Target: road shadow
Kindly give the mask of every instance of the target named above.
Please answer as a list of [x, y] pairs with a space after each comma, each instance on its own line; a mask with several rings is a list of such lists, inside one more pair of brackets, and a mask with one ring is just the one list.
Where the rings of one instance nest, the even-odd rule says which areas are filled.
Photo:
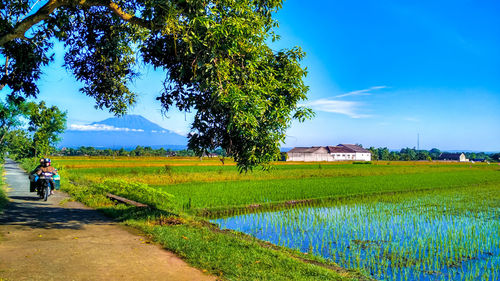
[[[32, 195], [34, 196], [12, 196], [8, 197], [14, 200], [18, 200], [31, 201], [39, 201], [44, 200], [40, 198], [36, 195]], [[32, 193], [35, 194], [37, 193]]]
[[[4, 168], [5, 172], [19, 173], [20, 171], [23, 172], [25, 171], [15, 166], [11, 165], [4, 165]], [[7, 163], [10, 164], [12, 163]]]
[[112, 224], [112, 221], [96, 211], [91, 209], [69, 208], [65, 208], [57, 206], [49, 206], [43, 201], [37, 202], [10, 202], [0, 218], [0, 225], [13, 225], [27, 227], [35, 229], [37, 228], [48, 229], [81, 229], [88, 224]]

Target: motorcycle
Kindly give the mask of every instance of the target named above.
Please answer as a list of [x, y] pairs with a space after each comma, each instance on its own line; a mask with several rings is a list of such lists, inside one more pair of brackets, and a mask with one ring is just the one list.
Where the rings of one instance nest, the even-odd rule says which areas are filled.
[[39, 197], [44, 199], [44, 201], [48, 201], [47, 200], [50, 195], [51, 191], [51, 187], [50, 182], [53, 178], [54, 174], [50, 172], [42, 172], [38, 179], [36, 191]]

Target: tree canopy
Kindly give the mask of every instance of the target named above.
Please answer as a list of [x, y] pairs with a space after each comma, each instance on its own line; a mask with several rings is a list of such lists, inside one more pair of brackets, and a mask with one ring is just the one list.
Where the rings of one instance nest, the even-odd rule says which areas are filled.
[[59, 141], [59, 134], [64, 131], [66, 123], [66, 112], [62, 112], [57, 106], [47, 107], [44, 101], [43, 101], [38, 104], [34, 103], [29, 103], [28, 106], [29, 110], [28, 115], [29, 120], [28, 125], [28, 131], [32, 133], [33, 139], [32, 149], [34, 150], [33, 155], [37, 156], [37, 157], [49, 155], [53, 149], [51, 145]]
[[55, 151], [54, 145], [59, 141], [59, 134], [64, 131], [66, 123], [66, 112], [63, 112], [55, 106], [47, 107], [44, 101], [38, 103], [9, 99], [5, 101], [0, 100], [0, 162], [7, 151], [16, 158], [41, 157], [47, 157], [51, 152]]
[[312, 115], [310, 109], [301, 107], [299, 102], [306, 99], [307, 88], [302, 81], [307, 71], [299, 64], [304, 55], [300, 48], [272, 50], [267, 43], [280, 38], [273, 31], [277, 24], [272, 15], [282, 6], [282, 0], [180, 0], [168, 1], [146, 0], [54, 0], [44, 1], [24, 0], [10, 1], [1, 0], [0, 5], [0, 53], [4, 58], [0, 65], [0, 89], [7, 85], [11, 91], [9, 95], [17, 97], [36, 97], [38, 90], [36, 83], [44, 66], [53, 60], [51, 48], [56, 39], [65, 44], [65, 66], [83, 85], [81, 92], [95, 99], [97, 108], [106, 109], [118, 115], [123, 114], [136, 100], [136, 94], [128, 87], [139, 74], [138, 65], [148, 64], [165, 72], [164, 88], [157, 98], [166, 112], [174, 106], [183, 111], [195, 111], [195, 117], [189, 136], [188, 146], [199, 154], [220, 147], [235, 159], [243, 171], [260, 164], [265, 164], [279, 156], [279, 146], [284, 141], [286, 130], [294, 118], [302, 121]]

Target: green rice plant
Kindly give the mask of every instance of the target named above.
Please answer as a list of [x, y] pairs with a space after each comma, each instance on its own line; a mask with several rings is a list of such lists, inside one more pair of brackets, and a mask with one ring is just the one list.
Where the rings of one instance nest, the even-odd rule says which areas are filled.
[[[72, 170], [72, 175], [83, 177], [96, 181], [101, 181], [106, 178], [112, 177], [127, 180], [132, 173], [137, 176], [135, 181], [153, 185], [166, 185], [184, 183], [198, 183], [232, 181], [286, 179], [301, 179], [315, 177], [347, 177], [402, 174], [421, 174], [437, 172], [471, 170], [491, 170], [493, 166], [477, 165], [472, 167], [461, 165], [400, 165], [396, 166], [376, 165], [359, 165], [337, 164], [333, 165], [328, 163], [312, 164], [274, 165], [270, 171], [261, 171], [257, 170], [251, 173], [240, 174], [235, 166], [219, 165], [198, 166], [192, 165], [182, 165], [171, 161], [159, 162], [161, 161], [150, 162], [130, 160], [127, 162], [123, 160], [98, 160], [103, 163], [89, 164], [84, 161], [80, 161], [78, 168], [63, 158], [54, 162]], [[165, 164], [170, 167], [169, 173], [165, 173]], [[87, 160], [92, 163], [97, 160]], [[318, 169], [319, 165], [323, 168]]]
[[495, 170], [465, 170], [450, 172], [437, 172], [422, 174], [398, 174], [346, 177], [313, 177], [301, 179], [290, 179], [251, 181], [234, 181], [210, 183], [192, 183], [175, 185], [159, 186], [157, 187], [175, 196], [178, 203], [183, 204], [191, 200], [192, 212], [199, 212], [207, 214], [233, 210], [238, 207], [247, 208], [269, 207], [277, 204], [294, 203], [310, 200], [317, 203], [355, 196], [385, 193], [397, 193], [418, 190], [455, 188], [460, 187], [491, 183], [500, 183], [500, 173]]
[[270, 242], [328, 258], [345, 267], [365, 270], [377, 279], [392, 280], [494, 280], [500, 273], [500, 190], [496, 184], [441, 190], [431, 190], [423, 192], [412, 192], [401, 195], [388, 194], [375, 196], [364, 201], [354, 199], [328, 207], [295, 208], [281, 211], [249, 214], [214, 220], [223, 228], [228, 228], [240, 231]]

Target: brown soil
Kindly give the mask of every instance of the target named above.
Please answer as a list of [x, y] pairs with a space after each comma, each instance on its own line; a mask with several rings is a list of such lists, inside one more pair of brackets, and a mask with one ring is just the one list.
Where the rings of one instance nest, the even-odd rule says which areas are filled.
[[9, 185], [9, 195], [11, 202], [0, 216], [0, 280], [215, 280], [215, 277], [209, 276], [196, 269], [191, 267], [175, 255], [148, 241], [149, 240], [133, 229], [120, 225], [105, 217], [96, 211], [74, 202], [62, 204], [69, 196], [59, 191], [46, 202], [38, 199], [34, 193], [29, 193], [27, 175], [13, 162], [8, 160], [5, 166], [7, 174], [6, 180]]

